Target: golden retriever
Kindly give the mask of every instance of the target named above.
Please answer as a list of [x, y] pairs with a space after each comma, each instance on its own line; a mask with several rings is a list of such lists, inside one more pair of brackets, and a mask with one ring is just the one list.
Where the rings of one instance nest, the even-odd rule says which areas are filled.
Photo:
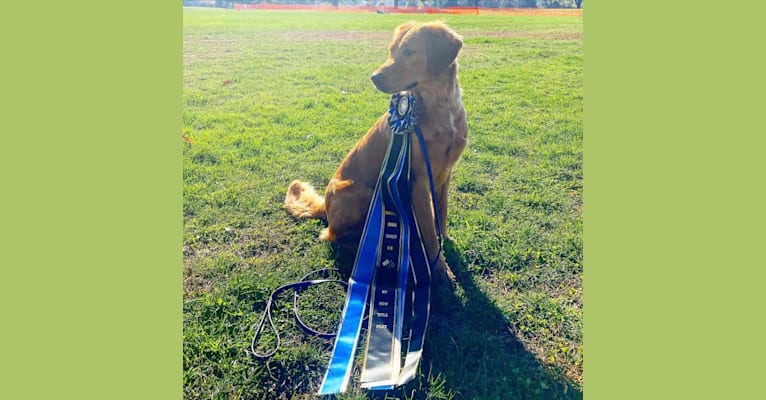
[[[410, 22], [397, 27], [390, 45], [388, 60], [372, 74], [371, 79], [376, 89], [389, 94], [410, 90], [418, 99], [419, 124], [426, 142], [434, 180], [441, 232], [448, 238], [446, 228], [448, 201], [448, 190], [452, 171], [467, 143], [467, 124], [458, 81], [456, 58], [463, 44], [460, 36], [441, 22], [418, 23]], [[357, 247], [391, 134], [386, 113], [379, 119], [343, 160], [326, 188], [324, 197], [318, 195], [310, 184], [296, 180], [289, 185], [284, 203], [286, 210], [296, 218], [326, 218], [329, 226], [320, 233], [320, 239]], [[413, 209], [429, 260], [436, 260], [436, 268], [452, 277], [440, 249], [425, 162], [418, 140], [412, 138], [411, 171]]]

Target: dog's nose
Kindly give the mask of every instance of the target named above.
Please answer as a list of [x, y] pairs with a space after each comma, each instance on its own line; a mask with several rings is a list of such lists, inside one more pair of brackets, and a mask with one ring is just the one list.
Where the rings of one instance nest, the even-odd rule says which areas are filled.
[[383, 77], [381, 73], [374, 73], [373, 75], [372, 73], [371, 79], [373, 83], [376, 87], [381, 87]]

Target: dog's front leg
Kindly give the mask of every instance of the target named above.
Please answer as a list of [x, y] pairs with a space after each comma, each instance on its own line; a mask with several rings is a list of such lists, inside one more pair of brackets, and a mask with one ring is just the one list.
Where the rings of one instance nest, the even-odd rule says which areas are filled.
[[427, 179], [418, 179], [413, 183], [412, 194], [413, 208], [425, 249], [430, 262], [436, 259], [435, 265], [433, 271], [439, 274], [443, 274], [448, 280], [454, 282], [455, 277], [446, 262], [440, 246], [439, 240], [437, 236], [429, 185]]
[[445, 240], [451, 240], [446, 228], [447, 224], [448, 195], [448, 191], [451, 178], [451, 169], [447, 169], [437, 178], [436, 189], [436, 201], [438, 209], [440, 228], [442, 235]]

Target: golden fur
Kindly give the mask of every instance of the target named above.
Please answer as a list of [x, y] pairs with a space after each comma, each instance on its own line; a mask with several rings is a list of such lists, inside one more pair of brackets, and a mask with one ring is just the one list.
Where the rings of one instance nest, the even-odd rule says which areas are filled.
[[[466, 115], [461, 98], [461, 90], [458, 83], [456, 57], [462, 46], [462, 38], [441, 22], [422, 23], [409, 22], [397, 27], [390, 45], [388, 60], [375, 71], [371, 78], [378, 90], [391, 94], [409, 89], [420, 101], [420, 126], [426, 141], [433, 174], [442, 233], [447, 237], [446, 224], [448, 204], [447, 195], [452, 171], [467, 143]], [[351, 150], [337, 169], [326, 189], [324, 198], [317, 194], [309, 184], [296, 180], [289, 185], [284, 204], [290, 214], [299, 218], [326, 218], [329, 226], [320, 233], [320, 239], [356, 246], [360, 238], [367, 212], [389, 141], [390, 133], [386, 114], [380, 117], [368, 132]], [[412, 140], [412, 196], [413, 208], [429, 258], [434, 259], [439, 251], [428, 179], [424, 160], [419, 142]], [[440, 256], [438, 262], [439, 268], [450, 275], [444, 257]]]

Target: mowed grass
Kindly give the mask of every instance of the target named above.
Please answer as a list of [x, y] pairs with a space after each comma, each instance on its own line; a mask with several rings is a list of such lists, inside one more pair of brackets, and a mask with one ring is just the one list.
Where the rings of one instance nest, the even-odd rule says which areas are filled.
[[[386, 48], [395, 25], [411, 19], [422, 21], [442, 19], [464, 36], [465, 44], [459, 60], [463, 100], [468, 114], [469, 144], [454, 174], [448, 228], [453, 241], [445, 244], [445, 256], [458, 278], [457, 288], [437, 287], [433, 296], [431, 318], [419, 377], [402, 388], [385, 393], [362, 392], [356, 385], [339, 399], [391, 398], [424, 399], [530, 399], [582, 398], [582, 82], [583, 78], [582, 19], [578, 17], [383, 15], [185, 9], [183, 41], [184, 129], [184, 209], [184, 397], [190, 399], [313, 399], [330, 357], [332, 341], [303, 335], [291, 317], [292, 296], [280, 297], [274, 314], [283, 344], [279, 351], [265, 363], [248, 355], [253, 329], [272, 290], [319, 268], [339, 268], [342, 279], [348, 278], [353, 257], [317, 240], [323, 221], [297, 221], [286, 215], [281, 204], [288, 183], [295, 178], [311, 182], [321, 191], [348, 150], [387, 108], [389, 96], [375, 91], [368, 75], [386, 59]], [[334, 330], [345, 295], [340, 288], [322, 287], [301, 295], [303, 318], [327, 330]], [[276, 338], [267, 330], [259, 348], [266, 351]]]

